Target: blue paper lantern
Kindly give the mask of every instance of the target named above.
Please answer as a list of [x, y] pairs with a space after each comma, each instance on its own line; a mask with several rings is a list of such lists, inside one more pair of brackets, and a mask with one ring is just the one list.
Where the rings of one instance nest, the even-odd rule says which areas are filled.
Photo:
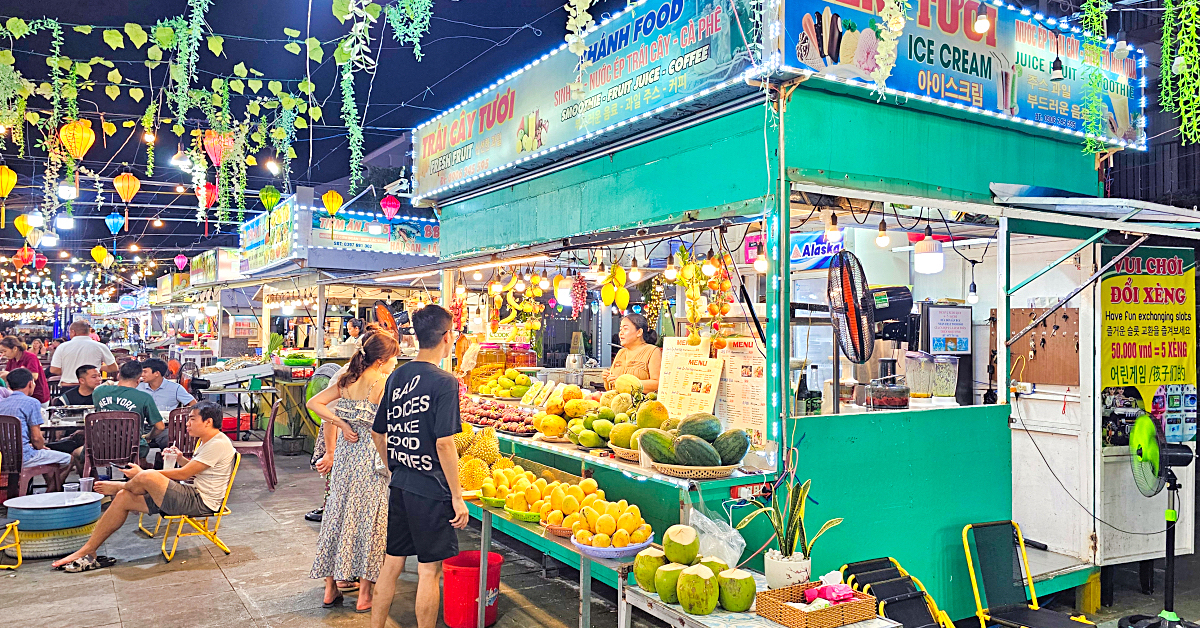
[[105, 222], [112, 235], [116, 235], [124, 225], [125, 221], [124, 217], [120, 214], [114, 211], [105, 217]]

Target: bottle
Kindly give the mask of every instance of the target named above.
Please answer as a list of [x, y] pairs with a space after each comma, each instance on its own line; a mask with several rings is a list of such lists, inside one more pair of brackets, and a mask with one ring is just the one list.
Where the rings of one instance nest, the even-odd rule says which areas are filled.
[[[822, 394], [819, 386], [810, 389], [807, 406], [807, 414], [814, 415], [821, 415], [821, 410]], [[817, 365], [813, 364], [811, 368], [810, 382], [819, 382], [819, 374]]]
[[800, 416], [809, 414], [808, 403], [811, 392], [807, 384], [807, 374], [806, 370], [802, 369], [796, 390], [793, 408], [793, 414]]

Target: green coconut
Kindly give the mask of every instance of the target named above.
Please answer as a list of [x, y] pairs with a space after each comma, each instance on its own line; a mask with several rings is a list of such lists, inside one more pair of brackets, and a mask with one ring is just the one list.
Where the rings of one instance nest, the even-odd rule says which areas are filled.
[[662, 602], [672, 604], [678, 603], [677, 588], [677, 584], [681, 574], [684, 570], [689, 568], [682, 564], [672, 563], [660, 567], [656, 572], [654, 578], [654, 586]]
[[744, 612], [750, 609], [756, 598], [756, 586], [752, 573], [738, 569], [729, 569], [718, 573], [719, 602], [722, 608], [731, 612]]
[[686, 613], [694, 615], [706, 615], [714, 612], [719, 600], [719, 587], [717, 577], [707, 566], [702, 564], [685, 568], [680, 574], [677, 583], [677, 590], [678, 602]]
[[633, 569], [636, 582], [642, 589], [652, 593], [656, 591], [655, 584], [655, 574], [657, 570], [668, 563], [662, 550], [650, 547], [641, 551], [636, 555]]
[[671, 562], [690, 566], [699, 554], [699, 539], [696, 530], [690, 526], [678, 524], [668, 528], [663, 536], [663, 549], [667, 558]]

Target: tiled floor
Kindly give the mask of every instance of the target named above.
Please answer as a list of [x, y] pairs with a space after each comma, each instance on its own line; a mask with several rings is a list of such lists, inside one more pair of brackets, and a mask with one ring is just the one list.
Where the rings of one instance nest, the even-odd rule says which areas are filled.
[[[183, 539], [172, 563], [164, 563], [159, 552], [161, 539], [149, 539], [137, 531], [135, 517], [104, 546], [101, 553], [120, 559], [112, 568], [81, 574], [52, 571], [49, 560], [27, 561], [18, 571], [0, 571], [0, 625], [27, 628], [159, 627], [170, 628], [243, 628], [331, 626], [369, 626], [369, 615], [353, 613], [355, 598], [348, 595], [343, 609], [321, 609], [323, 582], [308, 578], [319, 524], [304, 521], [303, 515], [320, 503], [324, 482], [307, 467], [307, 457], [278, 457], [277, 462], [281, 483], [274, 493], [267, 492], [257, 462], [248, 459], [239, 473], [231, 498], [232, 514], [223, 521], [220, 536], [232, 550], [230, 556], [203, 540]], [[542, 578], [540, 563], [509, 549], [499, 537], [492, 547], [504, 554], [498, 628], [541, 626], [567, 628], [578, 625], [577, 572], [563, 568], [559, 578]], [[404, 573], [391, 609], [392, 625], [414, 628], [415, 573]], [[615, 627], [614, 591], [596, 582], [592, 616], [595, 627]], [[479, 547], [477, 528], [460, 532], [460, 547], [467, 549]], [[639, 620], [634, 625], [644, 628], [650, 625]]]

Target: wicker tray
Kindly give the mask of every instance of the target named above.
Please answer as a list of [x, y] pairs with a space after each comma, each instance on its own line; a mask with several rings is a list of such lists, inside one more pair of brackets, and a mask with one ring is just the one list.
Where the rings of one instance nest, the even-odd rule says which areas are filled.
[[494, 508], [502, 508], [505, 504], [505, 500], [501, 498], [481, 497], [480, 499], [484, 505]]
[[547, 531], [556, 536], [565, 538], [569, 538], [573, 536], [573, 531], [569, 528], [558, 526], [553, 526], [542, 522], [541, 524]]
[[674, 477], [689, 479], [712, 479], [729, 477], [734, 469], [736, 469], [741, 465], [735, 465], [704, 467], [662, 464], [664, 463], [653, 463], [654, 469], [663, 474]]
[[527, 522], [538, 522], [540, 519], [540, 514], [536, 512], [517, 511], [505, 507], [504, 511], [514, 519]]
[[481, 498], [481, 490], [474, 490], [472, 491], [463, 491], [462, 496], [464, 500], [477, 500]]
[[552, 437], [548, 436], [543, 433], [538, 433], [533, 439], [543, 442], [552, 443], [570, 443], [571, 441], [565, 437]]
[[876, 598], [853, 590], [854, 599], [818, 611], [806, 612], [788, 605], [789, 602], [805, 603], [804, 591], [810, 588], [822, 586], [822, 582], [813, 582], [771, 590], [759, 591], [756, 595], [756, 611], [758, 615], [789, 628], [835, 628], [874, 618], [876, 614]]
[[640, 451], [618, 447], [610, 443], [609, 446], [612, 450], [617, 458], [636, 463], [640, 461]]

